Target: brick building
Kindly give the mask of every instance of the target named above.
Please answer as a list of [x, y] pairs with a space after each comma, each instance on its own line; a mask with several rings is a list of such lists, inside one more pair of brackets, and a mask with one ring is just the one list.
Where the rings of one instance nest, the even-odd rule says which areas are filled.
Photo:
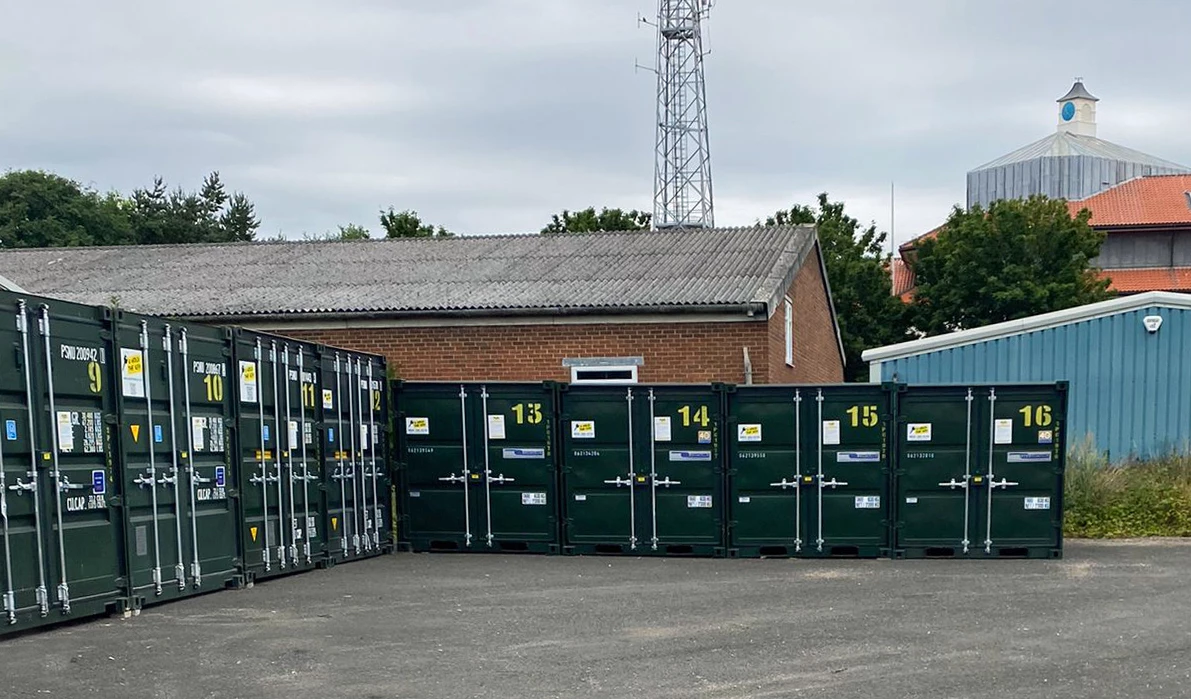
[[386, 355], [399, 376], [412, 380], [524, 380], [765, 383], [842, 381], [844, 357], [815, 229], [806, 225], [723, 229], [554, 235], [470, 236], [455, 238], [224, 244], [13, 250], [0, 253], [0, 271], [29, 292], [90, 304], [113, 304], [138, 312], [248, 328]]

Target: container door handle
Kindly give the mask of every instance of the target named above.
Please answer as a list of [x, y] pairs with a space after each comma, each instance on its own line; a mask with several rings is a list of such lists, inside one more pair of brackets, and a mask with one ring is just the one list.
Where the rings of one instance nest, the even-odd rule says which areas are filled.
[[820, 481], [820, 488], [830, 487], [834, 488], [837, 486], [847, 486], [848, 482], [838, 481], [833, 477], [831, 481]]
[[438, 478], [439, 481], [448, 482], [466, 482], [466, 476], [456, 476], [452, 473], [449, 477], [442, 477]]
[[957, 481], [954, 477], [948, 482], [942, 482], [937, 485], [944, 487], [948, 487], [953, 490], [956, 488], [967, 489], [969, 485], [966, 479], [963, 481]]
[[504, 477], [502, 472], [497, 477], [487, 476], [488, 482], [493, 483], [498, 483], [515, 482], [515, 479], [511, 477]]
[[603, 482], [606, 484], [614, 484], [619, 487], [623, 485], [632, 485], [632, 478], [625, 478], [623, 479], [618, 476], [615, 480], [604, 480]]
[[1019, 485], [1019, 482], [1011, 482], [1004, 478], [999, 481], [990, 481], [989, 485], [990, 489], [994, 489], [998, 487], [1006, 488]]
[[655, 480], [656, 485], [668, 487], [672, 485], [677, 485], [681, 484], [681, 481], [671, 480], [667, 475], [664, 479], [660, 480]]
[[797, 489], [801, 486], [797, 478], [792, 482], [783, 477], [782, 481], [777, 483], [770, 483], [769, 485], [772, 487], [779, 487], [784, 490], [788, 488], [793, 488]]

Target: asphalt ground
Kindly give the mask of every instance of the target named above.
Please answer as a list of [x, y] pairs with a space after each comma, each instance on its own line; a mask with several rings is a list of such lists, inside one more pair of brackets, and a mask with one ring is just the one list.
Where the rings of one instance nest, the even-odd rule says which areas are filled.
[[725, 560], [434, 554], [398, 554], [153, 607], [132, 618], [105, 618], [0, 640], [0, 697], [201, 697], [256, 698], [623, 697], [941, 697], [1191, 697], [1191, 540], [1106, 542], [1069, 541], [1061, 561]]

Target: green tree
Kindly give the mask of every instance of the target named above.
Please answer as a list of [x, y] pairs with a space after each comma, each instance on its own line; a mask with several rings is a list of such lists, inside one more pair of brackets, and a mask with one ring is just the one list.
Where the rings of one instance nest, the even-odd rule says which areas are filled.
[[130, 216], [136, 242], [142, 244], [218, 243], [254, 240], [260, 222], [255, 215], [254, 206], [241, 191], [228, 195], [217, 171], [209, 174], [198, 192], [186, 192], [180, 186], [169, 192], [161, 177], [156, 177], [151, 188], [138, 188], [132, 193]]
[[911, 312], [914, 327], [925, 334], [938, 334], [1026, 317], [1103, 300], [1111, 296], [1107, 282], [1090, 263], [1098, 255], [1105, 233], [1089, 227], [1090, 212], [1085, 209], [1072, 217], [1064, 200], [1037, 196], [1024, 199], [994, 201], [986, 210], [978, 205], [966, 210], [956, 207], [936, 237], [922, 241], [909, 261], [917, 283]]
[[102, 195], [71, 180], [58, 175], [41, 171], [27, 170], [9, 172], [0, 177], [0, 248], [77, 246], [126, 244], [134, 240], [128, 217], [126, 203], [116, 192]]
[[878, 231], [874, 224], [863, 229], [856, 218], [846, 215], [843, 202], [830, 202], [826, 192], [819, 194], [818, 209], [801, 205], [777, 212], [766, 220], [766, 226], [781, 225], [815, 224], [834, 303], [845, 353], [845, 376], [848, 381], [867, 381], [868, 370], [860, 355], [864, 350], [909, 339], [904, 304], [891, 294], [891, 282], [888, 269], [890, 255], [884, 250], [887, 233]]
[[241, 192], [237, 192], [231, 196], [226, 209], [219, 217], [219, 230], [222, 240], [229, 241], [251, 241], [255, 239], [256, 232], [261, 224], [260, 220], [256, 217], [254, 205]]
[[554, 214], [550, 223], [540, 231], [543, 234], [574, 233], [609, 231], [627, 231], [648, 229], [651, 224], [651, 214], [635, 210], [627, 211], [618, 208], [612, 209], [604, 208], [597, 213], [593, 206], [574, 213], [564, 209], [561, 215]]
[[453, 233], [440, 226], [436, 227], [423, 222], [416, 211], [411, 210], [395, 211], [391, 205], [387, 211], [381, 209], [380, 216], [380, 223], [385, 230], [387, 238], [433, 237], [437, 238], [454, 237]]

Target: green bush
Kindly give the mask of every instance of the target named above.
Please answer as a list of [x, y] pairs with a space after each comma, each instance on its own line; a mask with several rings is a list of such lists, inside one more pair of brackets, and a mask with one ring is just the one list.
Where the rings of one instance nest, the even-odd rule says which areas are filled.
[[1191, 454], [1173, 455], [1153, 460], [1110, 463], [1087, 444], [1076, 447], [1069, 455], [1066, 474], [1064, 532], [1068, 537], [1113, 538], [1155, 536], [1191, 536]]

